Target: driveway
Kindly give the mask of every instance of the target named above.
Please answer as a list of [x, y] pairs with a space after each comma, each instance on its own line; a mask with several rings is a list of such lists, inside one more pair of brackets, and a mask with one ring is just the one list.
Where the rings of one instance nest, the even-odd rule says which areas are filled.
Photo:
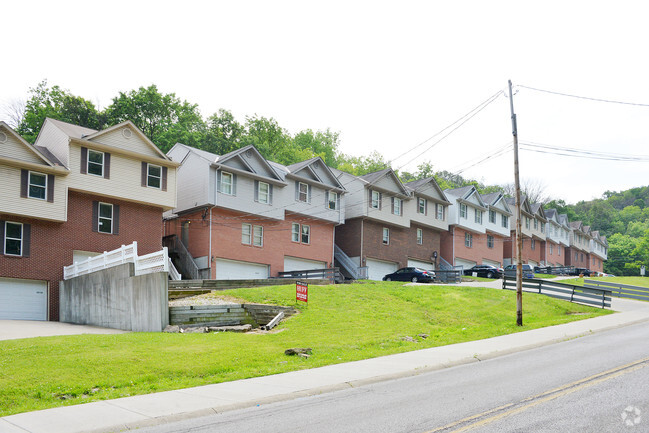
[[80, 325], [49, 321], [4, 320], [0, 320], [0, 340], [5, 340], [26, 338], [52, 336], [65, 335], [94, 334], [120, 334], [128, 331], [84, 325]]

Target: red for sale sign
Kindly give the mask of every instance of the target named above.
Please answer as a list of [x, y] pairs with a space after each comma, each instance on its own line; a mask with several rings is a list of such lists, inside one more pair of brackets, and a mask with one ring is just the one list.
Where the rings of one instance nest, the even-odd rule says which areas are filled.
[[308, 283], [304, 282], [296, 282], [296, 301], [299, 301], [308, 302]]

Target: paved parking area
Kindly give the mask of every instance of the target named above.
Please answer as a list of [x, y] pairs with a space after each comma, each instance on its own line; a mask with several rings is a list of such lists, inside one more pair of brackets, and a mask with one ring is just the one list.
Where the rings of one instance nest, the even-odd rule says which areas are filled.
[[0, 320], [0, 340], [5, 340], [26, 338], [65, 335], [94, 334], [120, 334], [128, 331], [84, 325], [80, 325], [49, 321], [4, 320]]

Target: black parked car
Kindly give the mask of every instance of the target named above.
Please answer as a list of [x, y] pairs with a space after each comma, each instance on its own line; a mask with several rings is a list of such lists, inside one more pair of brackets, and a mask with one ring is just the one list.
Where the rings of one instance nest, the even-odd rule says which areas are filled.
[[405, 267], [407, 268], [402, 268], [393, 273], [385, 275], [383, 278], [383, 281], [401, 281], [424, 282], [431, 282], [435, 276], [434, 272], [424, 270], [420, 268], [412, 267]]
[[[534, 278], [534, 271], [532, 266], [528, 264], [522, 264], [523, 278]], [[505, 267], [504, 270], [506, 276], [516, 278], [516, 264], [510, 264]]]
[[504, 272], [502, 268], [498, 268], [494, 266], [488, 265], [477, 265], [470, 268], [464, 270], [464, 275], [471, 276], [475, 273], [478, 277], [489, 278], [502, 278]]
[[570, 270], [568, 273], [568, 275], [574, 276], [578, 276], [582, 274], [586, 277], [590, 277], [591, 276], [591, 272], [589, 269], [585, 268], [574, 268], [574, 270]]

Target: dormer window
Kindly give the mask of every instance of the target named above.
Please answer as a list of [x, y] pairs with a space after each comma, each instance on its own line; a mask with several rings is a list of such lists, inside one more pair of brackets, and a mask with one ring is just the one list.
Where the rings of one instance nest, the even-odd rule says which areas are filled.
[[104, 153], [99, 151], [88, 149], [87, 173], [90, 174], [102, 177], [104, 176]]
[[46, 199], [47, 187], [47, 176], [44, 174], [29, 171], [28, 192], [28, 198], [34, 198], [44, 200]]
[[152, 164], [148, 164], [147, 171], [147, 187], [159, 189], [161, 188], [162, 180], [162, 167], [157, 165]]

